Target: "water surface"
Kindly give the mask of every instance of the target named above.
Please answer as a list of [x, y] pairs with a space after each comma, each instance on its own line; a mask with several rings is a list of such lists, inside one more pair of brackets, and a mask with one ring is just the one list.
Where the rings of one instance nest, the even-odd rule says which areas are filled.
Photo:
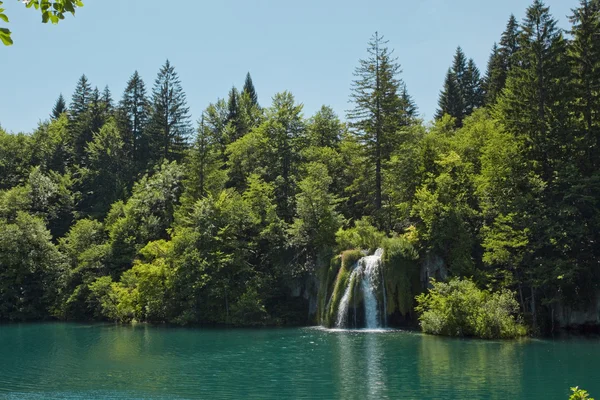
[[580, 385], [600, 398], [600, 340], [592, 338], [553, 340], [491, 341], [449, 339], [399, 331], [331, 331], [315, 328], [246, 330], [184, 329], [144, 326], [54, 324], [0, 325], [0, 398], [15, 399], [145, 399], [184, 398], [225, 399], [520, 399], [567, 399], [569, 386]]

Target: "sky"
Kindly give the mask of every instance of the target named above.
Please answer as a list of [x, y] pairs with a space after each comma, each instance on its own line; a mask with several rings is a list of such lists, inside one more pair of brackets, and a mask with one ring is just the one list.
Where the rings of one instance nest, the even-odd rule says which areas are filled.
[[[13, 32], [14, 46], [0, 46], [0, 126], [10, 132], [32, 132], [41, 120], [46, 120], [60, 92], [69, 101], [79, 77], [84, 73], [95, 87], [109, 86], [116, 102], [120, 99], [127, 80], [137, 69], [150, 90], [160, 68], [168, 58], [179, 73], [194, 122], [210, 103], [225, 97], [232, 86], [242, 87], [247, 71], [251, 73], [261, 105], [268, 106], [274, 94], [288, 89], [303, 106], [305, 116], [311, 116], [324, 104], [332, 107], [343, 120], [351, 106], [348, 102], [353, 74], [359, 59], [366, 57], [367, 43], [375, 31], [384, 35], [402, 67], [401, 77], [417, 104], [422, 118], [429, 121], [434, 115], [440, 90], [457, 46], [461, 46], [468, 57], [473, 58], [484, 75], [492, 44], [498, 41], [511, 12], [521, 20], [530, 1], [520, 0], [299, 0], [219, 0], [215, 1], [117, 0], [84, 0], [85, 6], [56, 25], [42, 24], [40, 14], [14, 0], [5, 0], [3, 5], [10, 20], [9, 25], [0, 21], [0, 27], [9, 27]], [[561, 27], [567, 28], [570, 9], [577, 6], [578, 0], [545, 0]]]

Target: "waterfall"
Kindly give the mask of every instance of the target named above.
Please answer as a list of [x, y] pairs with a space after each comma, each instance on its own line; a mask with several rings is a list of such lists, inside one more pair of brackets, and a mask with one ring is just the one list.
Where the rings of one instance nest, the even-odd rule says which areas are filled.
[[338, 313], [336, 323], [336, 327], [347, 327], [347, 321], [349, 304], [350, 296], [352, 292], [352, 287], [354, 286], [354, 282], [358, 272], [358, 268], [352, 272], [348, 281], [348, 284], [346, 288], [343, 296], [340, 302], [338, 309]]
[[[351, 297], [352, 297], [354, 309], [354, 327], [357, 327], [357, 309], [356, 305], [357, 291], [357, 287], [360, 287], [364, 308], [364, 324], [367, 329], [376, 329], [386, 325], [386, 316], [387, 312], [386, 301], [385, 285], [381, 261], [383, 253], [383, 249], [379, 249], [372, 255], [363, 257], [357, 263], [355, 268], [351, 273], [346, 287], [338, 308], [336, 323], [336, 327], [341, 328], [348, 328], [348, 315]], [[383, 309], [383, 315], [380, 319], [380, 302], [378, 292], [381, 288], [382, 297], [381, 301]]]

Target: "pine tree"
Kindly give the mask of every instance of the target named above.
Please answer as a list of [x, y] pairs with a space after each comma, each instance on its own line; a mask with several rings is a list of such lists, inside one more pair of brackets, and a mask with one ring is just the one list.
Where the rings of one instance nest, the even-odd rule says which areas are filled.
[[483, 88], [479, 70], [472, 59], [467, 59], [460, 45], [456, 51], [454, 58], [452, 67], [447, 74], [443, 90], [441, 91], [439, 101], [438, 99], [439, 108], [436, 114], [436, 118], [440, 119], [447, 113], [456, 119], [457, 126], [462, 126], [462, 122], [466, 116], [470, 115], [474, 109], [483, 106]]
[[464, 105], [459, 83], [458, 83], [457, 78], [453, 70], [449, 69], [447, 72], [443, 90], [441, 91], [438, 103], [438, 110], [435, 117], [436, 119], [440, 119], [446, 114], [451, 116], [456, 119], [457, 127], [462, 125]]
[[228, 142], [230, 143], [235, 141], [241, 137], [246, 132], [243, 132], [242, 112], [240, 106], [240, 96], [237, 89], [233, 86], [229, 93], [228, 104], [227, 102], [228, 108], [227, 124], [229, 124], [228, 129]]
[[52, 110], [52, 112], [50, 116], [52, 119], [57, 120], [61, 115], [67, 111], [67, 108], [66, 103], [62, 94], [61, 92]]
[[101, 101], [103, 103], [104, 109], [107, 114], [111, 114], [113, 112], [114, 108], [112, 96], [111, 92], [107, 84], [102, 92]]
[[515, 16], [511, 14], [505, 30], [501, 36], [500, 45], [500, 49], [506, 73], [516, 65], [517, 61], [515, 57], [519, 49], [519, 39], [520, 31], [518, 22]]
[[418, 117], [418, 108], [412, 97], [407, 90], [406, 84], [403, 84], [401, 90], [400, 98], [401, 100], [403, 114], [410, 120]]
[[452, 70], [456, 78], [456, 82], [458, 83], [460, 89], [466, 87], [467, 61], [465, 54], [460, 46], [456, 50], [453, 61]]
[[504, 88], [505, 82], [505, 69], [503, 60], [498, 46], [495, 42], [488, 61], [486, 76], [484, 79], [485, 95], [485, 101], [486, 105], [490, 105], [494, 103]]
[[102, 99], [99, 91], [96, 86], [92, 92], [89, 110], [90, 128], [89, 128], [92, 133], [97, 133], [104, 124], [106, 122], [107, 116], [105, 112], [105, 106]]
[[250, 73], [248, 72], [246, 76], [244, 85], [242, 93], [247, 93], [255, 106], [259, 107], [258, 98]]
[[567, 82], [569, 73], [566, 54], [566, 43], [561, 31], [556, 27], [557, 23], [541, 0], [535, 0], [533, 5], [527, 9], [526, 17], [521, 27], [522, 31], [519, 42], [518, 65], [510, 70], [506, 91], [498, 106], [502, 114], [502, 120], [511, 131], [525, 137], [529, 146], [530, 158], [539, 161], [540, 173], [546, 180], [552, 177], [552, 165], [560, 159], [560, 153], [569, 147], [571, 133], [564, 129], [568, 114], [569, 97]]
[[353, 82], [351, 91], [351, 100], [354, 104], [354, 109], [349, 111], [347, 115], [351, 123], [350, 125], [354, 132], [366, 146], [372, 164], [375, 168], [374, 185], [375, 210], [382, 209], [382, 165], [390, 156], [398, 141], [398, 129], [403, 117], [402, 102], [399, 93], [404, 83], [397, 77], [401, 72], [400, 66], [386, 46], [388, 42], [376, 32], [369, 42], [367, 51], [369, 55], [368, 59], [360, 60], [354, 74], [356, 78]]
[[582, 122], [583, 139], [582, 143], [587, 160], [585, 162], [589, 171], [597, 170], [600, 165], [600, 0], [580, 0], [580, 6], [574, 10], [570, 20], [573, 25], [571, 33], [573, 37], [569, 51], [575, 96], [578, 100], [572, 104], [575, 112]]
[[480, 72], [473, 59], [469, 59], [466, 70], [464, 80], [463, 96], [465, 109], [464, 110], [465, 116], [471, 115], [474, 110], [483, 106], [484, 95], [483, 90], [483, 86], [480, 75]]
[[85, 113], [88, 109], [91, 101], [92, 93], [92, 89], [90, 84], [85, 74], [82, 75], [77, 83], [72, 99], [70, 107], [70, 115], [72, 119], [77, 119], [81, 114]]
[[485, 81], [486, 95], [486, 104], [493, 104], [496, 100], [506, 85], [506, 82], [509, 71], [518, 64], [516, 57], [519, 47], [519, 33], [520, 35], [519, 25], [514, 15], [511, 15], [504, 31], [501, 36], [500, 46], [495, 45], [489, 60]]
[[125, 141], [130, 149], [131, 155], [136, 169], [143, 170], [148, 162], [149, 158], [149, 143], [146, 133], [146, 129], [149, 121], [150, 107], [147, 97], [145, 83], [136, 70], [128, 82], [119, 105], [119, 119], [121, 127], [125, 137]]
[[150, 137], [150, 156], [155, 161], [162, 159], [172, 160], [181, 158], [193, 131], [190, 120], [189, 109], [187, 105], [186, 97], [177, 74], [168, 59], [159, 72], [154, 85], [152, 96], [152, 110], [149, 129]]

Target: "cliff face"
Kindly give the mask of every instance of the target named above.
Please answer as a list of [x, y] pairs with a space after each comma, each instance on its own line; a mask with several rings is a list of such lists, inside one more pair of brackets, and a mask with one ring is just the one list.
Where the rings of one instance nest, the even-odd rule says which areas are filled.
[[580, 309], [573, 308], [562, 304], [558, 304], [556, 315], [556, 322], [560, 328], [571, 329], [580, 329], [588, 327], [593, 327], [600, 328], [600, 289], [596, 294], [595, 299], [589, 303], [587, 307]]

